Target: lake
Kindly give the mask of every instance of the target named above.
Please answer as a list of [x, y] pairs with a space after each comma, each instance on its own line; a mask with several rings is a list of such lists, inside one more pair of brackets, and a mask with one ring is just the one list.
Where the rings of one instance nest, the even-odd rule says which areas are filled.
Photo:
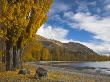
[[68, 64], [74, 67], [85, 67], [98, 68], [104, 68], [102, 69], [106, 68], [104, 69], [110, 69], [110, 61], [107, 61], [103, 62], [80, 62]]
[[55, 66], [56, 65], [61, 66], [59, 65], [64, 66], [78, 67], [84, 67], [97, 68], [102, 68], [105, 69], [103, 68], [107, 69], [106, 68], [109, 69], [110, 69], [110, 61], [96, 62], [90, 62], [84, 61], [78, 62], [74, 62], [68, 61], [70, 62], [64, 61], [40, 61], [39, 64], [50, 64]]
[[109, 74], [110, 76], [110, 61], [98, 62], [86, 62], [88, 61], [84, 62], [86, 61], [82, 62], [70, 62], [64, 61], [66, 62], [56, 61], [50, 61], [46, 62], [44, 61], [40, 61], [39, 64], [46, 65], [50, 65], [54, 67], [64, 68], [73, 70], [75, 70], [73, 69], [78, 70], [82, 72], [91, 73], [104, 74]]

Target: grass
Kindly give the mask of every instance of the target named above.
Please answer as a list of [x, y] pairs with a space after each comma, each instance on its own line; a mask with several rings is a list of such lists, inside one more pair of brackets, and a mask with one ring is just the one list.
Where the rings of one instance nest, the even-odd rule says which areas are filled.
[[23, 75], [18, 74], [18, 71], [20, 70], [12, 71], [5, 71], [1, 68], [4, 68], [4, 64], [0, 63], [0, 69], [2, 69], [0, 73], [0, 82], [110, 82], [110, 81], [109, 77], [98, 76], [94, 75], [91, 75], [80, 73], [68, 71], [70, 72], [67, 71], [54, 69], [48, 69], [48, 75], [47, 77], [37, 78], [38, 79], [34, 78], [34, 73], [35, 75], [36, 68], [35, 66], [25, 65], [24, 64], [24, 68], [28, 69], [29, 71], [30, 69], [31, 74]]

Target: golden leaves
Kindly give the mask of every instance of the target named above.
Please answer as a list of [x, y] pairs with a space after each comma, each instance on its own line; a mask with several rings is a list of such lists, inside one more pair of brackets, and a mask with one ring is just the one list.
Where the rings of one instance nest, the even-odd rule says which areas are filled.
[[6, 33], [8, 40], [12, 41], [13, 44], [16, 44], [17, 40], [21, 37], [23, 37], [22, 43], [24, 44], [25, 43], [30, 39], [28, 38], [32, 38], [36, 33], [36, 32], [41, 25], [47, 20], [47, 16], [46, 15], [50, 7], [50, 3], [48, 3], [52, 1], [50, 0], [38, 0], [38, 2], [35, 2], [35, 0], [22, 0], [14, 2], [13, 1], [13, 0], [11, 2], [7, 2], [7, 0], [1, 0], [0, 5], [1, 10], [2, 8], [2, 13], [0, 13], [0, 24], [4, 25], [4, 28], [7, 30]]

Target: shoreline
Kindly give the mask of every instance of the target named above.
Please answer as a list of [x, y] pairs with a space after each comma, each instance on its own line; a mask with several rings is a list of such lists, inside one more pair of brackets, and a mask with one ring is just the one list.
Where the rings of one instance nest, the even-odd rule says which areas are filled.
[[[76, 71], [81, 73], [85, 73], [89, 74], [98, 75], [110, 76], [110, 68], [106, 68], [102, 67], [104, 68], [98, 67], [100, 68], [91, 67], [87, 66], [83, 67], [77, 67], [71, 66], [71, 63], [69, 62], [63, 62], [59, 63], [61, 62], [58, 63], [54, 62], [56, 63], [51, 63], [47, 62], [39, 63], [33, 62], [32, 64], [31, 62], [31, 66], [33, 63], [33, 65], [42, 66], [47, 66], [55, 68], [63, 69], [67, 70], [71, 70]], [[30, 64], [29, 62], [28, 64]], [[74, 62], [73, 61], [73, 63], [74, 63]], [[76, 63], [76, 62], [75, 61], [75, 63]], [[106, 72], [106, 70], [107, 70], [107, 71]]]
[[[10, 71], [0, 72], [0, 82], [110, 82], [110, 80], [109, 76], [95, 74], [91, 74], [90, 72], [90, 74], [83, 72], [77, 71], [79, 70], [71, 69], [62, 68], [58, 67], [54, 67], [50, 65], [38, 65], [34, 63], [30, 62], [32, 63], [26, 63], [23, 65], [25, 69], [29, 69], [30, 70], [30, 74], [28, 75], [19, 75], [18, 72], [20, 70], [14, 71]], [[36, 70], [38, 67], [41, 67], [47, 70], [48, 71], [48, 75], [47, 77], [43, 77], [39, 79], [38, 77], [37, 79], [35, 78], [34, 77]]]
[[61, 67], [57, 66], [59, 67], [53, 66], [41, 65], [37, 65], [37, 67], [41, 67], [44, 68], [49, 71], [54, 71], [52, 70], [56, 71], [69, 72], [71, 73], [74, 72], [80, 73], [83, 74], [81, 73], [85, 74], [94, 75], [101, 76], [110, 77], [110, 75], [104, 74], [100, 74], [95, 72], [91, 69], [84, 69], [86, 70], [83, 69], [81, 70], [73, 68], [65, 67]]
[[[41, 67], [46, 69], [49, 73], [54, 72], [55, 74], [55, 72], [60, 74], [61, 72], [61, 78], [65, 79], [65, 81], [63, 81], [61, 82], [110, 82], [110, 80], [109, 75], [99, 74], [93, 73], [89, 73], [82, 71], [84, 72], [78, 71], [80, 70], [70, 69], [57, 67], [42, 65], [36, 65], [36, 67]], [[66, 78], [70, 79], [71, 80], [67, 81], [66, 81], [66, 79], [64, 78]], [[76, 79], [73, 77], [77, 77], [75, 78], [78, 80], [74, 80]], [[74, 79], [72, 79], [69, 78], [74, 78]], [[77, 78], [81, 78], [79, 79], [77, 79]]]

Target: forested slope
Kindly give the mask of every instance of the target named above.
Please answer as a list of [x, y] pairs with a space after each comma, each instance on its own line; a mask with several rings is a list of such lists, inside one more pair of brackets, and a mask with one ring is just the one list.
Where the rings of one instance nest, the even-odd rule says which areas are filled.
[[50, 60], [57, 61], [96, 61], [96, 60], [100, 61], [105, 60], [109, 60], [109, 57], [100, 55], [95, 52], [91, 49], [87, 47], [86, 46], [79, 43], [70, 42], [68, 43], [62, 43], [58, 41], [45, 38], [41, 36], [37, 35], [35, 40], [29, 43], [25, 48], [23, 54], [23, 60], [26, 61], [37, 61], [41, 60], [50, 61]]

